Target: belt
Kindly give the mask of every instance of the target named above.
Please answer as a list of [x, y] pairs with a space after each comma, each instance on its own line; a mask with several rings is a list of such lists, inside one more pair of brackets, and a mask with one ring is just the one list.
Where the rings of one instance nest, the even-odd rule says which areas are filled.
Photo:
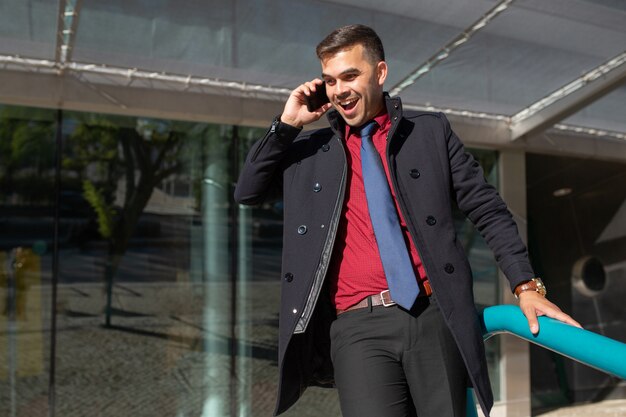
[[[382, 305], [385, 307], [389, 307], [397, 304], [391, 299], [390, 290], [384, 290], [377, 294], [374, 294], [365, 298], [359, 302], [345, 309], [337, 309], [336, 311], [337, 315], [350, 311], [364, 308]], [[418, 296], [430, 296], [432, 293], [432, 289], [428, 280], [422, 281], [423, 289]]]

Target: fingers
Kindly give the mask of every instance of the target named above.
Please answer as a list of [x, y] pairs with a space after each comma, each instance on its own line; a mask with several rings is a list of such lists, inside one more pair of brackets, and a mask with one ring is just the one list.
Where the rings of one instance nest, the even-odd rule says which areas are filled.
[[544, 315], [576, 327], [582, 328], [581, 324], [565, 313], [556, 305], [537, 293], [533, 292], [526, 292], [521, 294], [520, 295], [520, 307], [527, 318], [530, 330], [535, 336], [539, 331], [539, 325], [537, 317]]
[[332, 104], [328, 103], [327, 103], [323, 105], [318, 109], [312, 113], [319, 117], [323, 116], [331, 107], [332, 109]]
[[547, 316], [577, 327], [582, 328], [582, 327], [579, 323], [566, 313], [562, 312], [559, 308], [555, 306], [555, 309], [553, 310], [546, 311], [545, 315]]
[[522, 311], [526, 317], [528, 322], [529, 328], [532, 334], [536, 335], [539, 331], [539, 325], [538, 323], [536, 310], [531, 306], [526, 306], [528, 307], [522, 308]]
[[318, 78], [315, 79], [304, 83], [298, 88], [304, 95], [308, 96], [312, 95], [317, 89], [319, 87], [323, 84], [322, 80]]
[[322, 87], [323, 83], [321, 79], [317, 78], [302, 84], [292, 91], [286, 103], [280, 120], [295, 127], [300, 127], [316, 121], [320, 119], [324, 113], [329, 110], [331, 106], [325, 105], [313, 112], [309, 112], [306, 105], [308, 97], [315, 93], [318, 88]]

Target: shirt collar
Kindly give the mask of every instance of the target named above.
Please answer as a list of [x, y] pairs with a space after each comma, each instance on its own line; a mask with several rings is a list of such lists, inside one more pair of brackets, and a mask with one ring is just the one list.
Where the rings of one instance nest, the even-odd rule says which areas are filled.
[[[389, 123], [390, 123], [390, 119], [389, 115], [385, 106], [383, 108], [373, 120], [378, 124], [379, 130], [382, 128], [386, 128]], [[345, 138], [348, 138], [352, 134], [360, 136], [359, 127], [352, 127], [346, 124], [345, 127]]]

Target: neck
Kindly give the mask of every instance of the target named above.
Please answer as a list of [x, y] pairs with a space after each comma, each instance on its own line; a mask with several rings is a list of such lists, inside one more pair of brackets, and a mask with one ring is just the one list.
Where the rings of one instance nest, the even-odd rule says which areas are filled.
[[377, 105], [369, 116], [368, 121], [372, 120], [383, 112], [386, 108], [384, 100], [384, 99], [381, 95], [381, 98]]

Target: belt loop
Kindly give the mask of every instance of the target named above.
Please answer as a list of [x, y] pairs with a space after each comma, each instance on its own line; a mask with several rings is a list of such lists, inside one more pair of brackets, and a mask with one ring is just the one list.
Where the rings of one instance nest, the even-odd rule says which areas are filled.
[[370, 296], [367, 297], [368, 303], [368, 307], [370, 314], [373, 311], [372, 298], [371, 294]]

